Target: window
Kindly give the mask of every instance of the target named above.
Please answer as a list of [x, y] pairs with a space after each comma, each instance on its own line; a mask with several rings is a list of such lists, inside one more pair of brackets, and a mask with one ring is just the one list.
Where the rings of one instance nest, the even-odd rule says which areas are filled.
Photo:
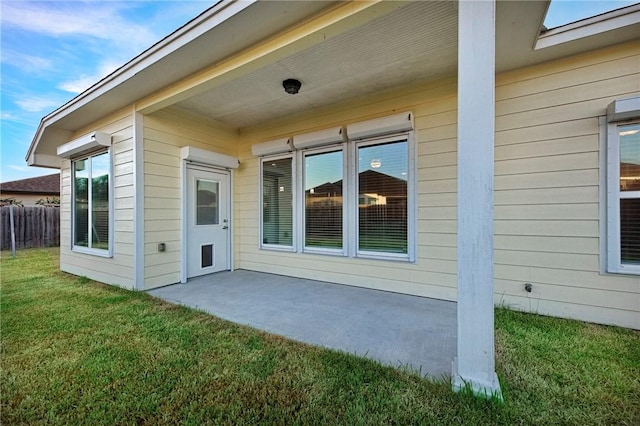
[[635, 123], [615, 124], [610, 125], [607, 156], [608, 164], [607, 176], [608, 182], [608, 272], [640, 273], [640, 122]]
[[619, 127], [620, 155], [620, 229], [621, 263], [626, 264], [640, 265], [640, 123]]
[[358, 145], [358, 177], [357, 181], [358, 195], [358, 252], [363, 254], [368, 252], [377, 253], [400, 254], [406, 255], [408, 251], [408, 145], [407, 139], [383, 143], [363, 143]]
[[105, 151], [72, 161], [73, 191], [72, 207], [73, 211], [73, 250], [92, 253], [108, 256], [111, 251], [111, 211], [112, 199], [110, 178], [111, 174], [111, 157], [109, 151]]
[[640, 274], [640, 96], [614, 100], [608, 107], [606, 117], [601, 117], [601, 152], [601, 200], [601, 271], [611, 273]]
[[304, 227], [304, 245], [306, 250], [321, 249], [342, 251], [343, 243], [343, 151], [333, 151], [327, 152], [313, 152], [305, 153], [303, 170], [304, 178], [304, 204], [305, 208]]
[[274, 248], [293, 248], [293, 219], [294, 215], [293, 204], [294, 200], [293, 161], [292, 155], [285, 158], [263, 159], [261, 176], [262, 184], [262, 246], [270, 246]]
[[[415, 201], [413, 132], [402, 129], [411, 118], [405, 114], [373, 122], [386, 132], [380, 136], [371, 130], [370, 122], [357, 123], [352, 130], [359, 140], [340, 140], [330, 135], [326, 139], [310, 137], [330, 132], [321, 131], [293, 138], [293, 145], [298, 149], [291, 153], [276, 153], [271, 157], [263, 157], [261, 161], [261, 195], [263, 204], [261, 214], [261, 248], [378, 259], [414, 261], [415, 257]], [[342, 134], [334, 128], [331, 133]]]

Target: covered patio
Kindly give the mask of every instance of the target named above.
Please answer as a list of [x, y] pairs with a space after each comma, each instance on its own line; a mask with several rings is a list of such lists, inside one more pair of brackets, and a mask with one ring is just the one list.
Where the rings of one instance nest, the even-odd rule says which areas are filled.
[[186, 284], [177, 284], [148, 291], [151, 295], [169, 302], [193, 307], [230, 321], [310, 344], [343, 351], [372, 359], [391, 366], [410, 369], [421, 375], [436, 378], [450, 377], [452, 361], [456, 354], [456, 303], [427, 298], [244, 270], [238, 270], [208, 275], [189, 280]]

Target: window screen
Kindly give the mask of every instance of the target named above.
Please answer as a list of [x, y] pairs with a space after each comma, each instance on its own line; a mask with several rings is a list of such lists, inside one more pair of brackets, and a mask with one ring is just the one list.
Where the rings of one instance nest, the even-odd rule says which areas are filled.
[[273, 160], [263, 159], [262, 176], [262, 240], [263, 244], [291, 247], [293, 243], [293, 196], [292, 157]]
[[111, 164], [109, 151], [78, 160], [73, 160], [72, 165], [74, 179], [73, 186], [73, 207], [74, 223], [73, 236], [74, 246], [103, 250], [108, 250], [110, 242], [109, 224], [110, 220], [110, 182], [109, 184]]
[[640, 123], [629, 125], [619, 126], [620, 156], [620, 245], [621, 263], [640, 264]]
[[305, 206], [305, 247], [314, 248], [339, 249], [343, 248], [343, 150], [304, 155]]
[[358, 146], [358, 176], [357, 180], [358, 196], [358, 250], [363, 251], [406, 254], [408, 250], [408, 144], [406, 140], [387, 143]]

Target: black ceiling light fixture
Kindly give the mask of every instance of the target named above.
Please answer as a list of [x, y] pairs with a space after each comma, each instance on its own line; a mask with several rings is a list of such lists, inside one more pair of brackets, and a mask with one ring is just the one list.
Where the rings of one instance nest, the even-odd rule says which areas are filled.
[[285, 91], [289, 94], [297, 94], [299, 91], [301, 87], [301, 83], [299, 80], [295, 79], [285, 79], [282, 84]]

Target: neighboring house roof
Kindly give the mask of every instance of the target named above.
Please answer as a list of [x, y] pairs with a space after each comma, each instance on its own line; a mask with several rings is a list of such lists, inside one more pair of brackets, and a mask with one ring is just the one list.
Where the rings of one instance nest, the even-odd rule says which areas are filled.
[[[407, 185], [407, 181], [382, 173], [372, 170], [367, 170], [359, 173], [360, 184], [359, 185], [359, 191], [361, 194], [374, 193], [385, 196], [406, 196]], [[326, 196], [327, 194], [336, 195], [342, 195], [343, 187], [343, 180], [333, 182], [328, 182], [313, 188], [313, 196], [317, 197]], [[311, 189], [305, 192], [310, 193]]]
[[0, 183], [0, 193], [31, 194], [60, 195], [60, 173], [53, 174], [37, 177], [18, 180]]
[[[456, 2], [336, 2], [332, 1], [296, 2], [274, 2], [221, 0], [212, 7], [70, 101], [43, 118], [37, 130], [27, 155], [27, 162], [31, 165], [57, 168], [61, 165], [55, 148], [76, 136], [78, 131], [105, 116], [132, 105], [144, 115], [172, 106], [238, 129], [246, 128], [305, 110], [327, 106], [350, 97], [365, 96], [412, 81], [442, 78], [455, 75], [457, 67], [457, 35], [458, 11]], [[507, 71], [635, 39], [640, 29], [640, 6], [633, 6], [545, 32], [542, 24], [549, 1], [499, 1], [496, 5], [496, 72]], [[293, 76], [303, 82], [302, 89], [293, 102], [280, 87], [282, 79]], [[545, 41], [545, 49], [535, 45], [542, 37]]]

